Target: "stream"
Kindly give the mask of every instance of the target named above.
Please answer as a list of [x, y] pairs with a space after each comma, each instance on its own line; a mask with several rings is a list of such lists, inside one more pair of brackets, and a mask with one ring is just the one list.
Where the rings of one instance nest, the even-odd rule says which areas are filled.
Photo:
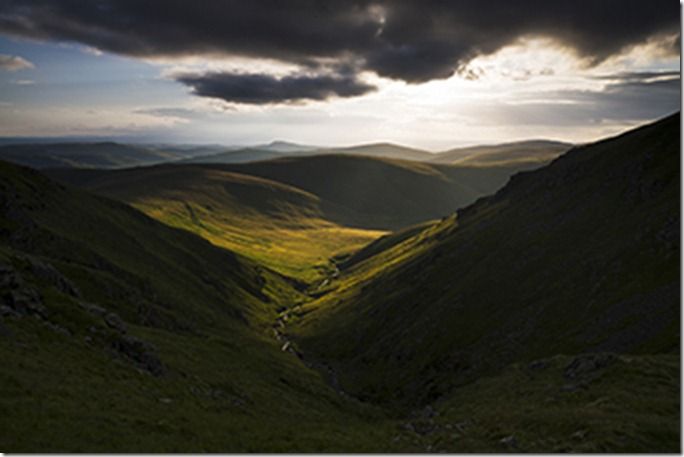
[[[301, 311], [301, 305], [296, 305], [281, 311], [272, 327], [273, 337], [280, 343], [281, 351], [290, 353], [295, 356], [306, 366], [317, 371], [322, 374], [325, 380], [339, 395], [349, 397], [350, 395], [343, 391], [340, 385], [337, 373], [330, 365], [324, 362], [310, 360], [297, 348], [295, 344], [284, 331], [288, 322], [293, 315]], [[336, 278], [340, 275], [340, 271], [333, 262], [334, 271], [329, 277], [322, 280], [313, 290], [318, 291], [330, 283], [330, 280]]]

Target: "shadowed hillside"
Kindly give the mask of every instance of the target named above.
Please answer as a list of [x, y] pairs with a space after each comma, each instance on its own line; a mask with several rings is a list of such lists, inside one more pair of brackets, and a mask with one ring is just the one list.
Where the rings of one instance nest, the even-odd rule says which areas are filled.
[[[199, 234], [218, 245], [242, 247], [250, 258], [219, 248], [186, 231], [168, 227], [126, 205], [57, 184], [34, 171], [0, 162], [0, 376], [1, 446], [8, 451], [171, 452], [225, 451], [372, 452], [674, 452], [680, 447], [679, 302], [679, 115], [624, 135], [573, 150], [541, 170], [517, 174], [503, 189], [437, 221], [421, 223], [386, 234], [335, 225], [328, 217], [348, 218], [374, 203], [362, 200], [354, 184], [384, 202], [383, 210], [399, 208], [399, 183], [440, 183], [427, 189], [447, 189], [451, 179], [487, 186], [488, 180], [506, 179], [512, 168], [493, 178], [487, 170], [335, 155], [230, 166], [172, 165], [114, 171], [57, 169], [52, 174], [99, 193], [113, 194], [165, 222]], [[275, 272], [267, 266], [295, 271], [298, 264], [308, 288]], [[325, 184], [319, 171], [336, 170]]]
[[289, 154], [278, 150], [255, 148], [241, 148], [235, 150], [194, 157], [182, 160], [181, 163], [225, 164], [250, 162], [280, 158]]
[[328, 218], [343, 225], [363, 228], [382, 229], [397, 229], [446, 215], [501, 187], [516, 170], [510, 167], [474, 168], [461, 168], [407, 161], [343, 155], [324, 155], [301, 158], [286, 158], [277, 160], [236, 165], [227, 165], [224, 169], [250, 175], [257, 176], [291, 185], [315, 195], [321, 199], [321, 208]]
[[48, 171], [54, 178], [131, 204], [158, 220], [197, 233], [217, 245], [229, 248], [290, 276], [309, 282], [335, 271], [330, 258], [344, 258], [390, 229], [396, 229], [444, 216], [503, 185], [515, 168], [459, 168], [413, 162], [340, 155], [331, 155], [270, 161], [239, 165], [168, 165], [112, 171], [62, 169]]
[[296, 330], [302, 350], [315, 353], [340, 372], [341, 385], [359, 397], [402, 407], [424, 405], [450, 394], [454, 389], [484, 375], [492, 375], [513, 362], [525, 363], [559, 354], [601, 353], [640, 354], [678, 353], [679, 349], [680, 270], [679, 265], [679, 114], [612, 139], [573, 149], [543, 169], [517, 174], [503, 189], [408, 238], [387, 243], [389, 247], [356, 264], [326, 288], [327, 294], [303, 308], [301, 324]]
[[379, 411], [341, 397], [298, 359], [283, 350], [270, 333], [279, 306], [296, 303], [304, 297], [279, 275], [189, 233], [166, 226], [121, 203], [67, 189], [30, 170], [0, 162], [0, 355], [4, 363], [0, 377], [1, 445], [3, 451], [136, 452], [222, 451], [353, 450], [383, 449], [389, 438], [389, 426]]
[[306, 281], [311, 281], [330, 271], [330, 257], [353, 252], [385, 232], [348, 228], [331, 222], [323, 210], [321, 199], [317, 196], [292, 186], [263, 178], [233, 172], [214, 166], [185, 165], [181, 166], [163, 166], [115, 171], [80, 170], [52, 170], [51, 175], [58, 179], [129, 203], [153, 217], [170, 225], [194, 232], [217, 245], [231, 249], [290, 276]]

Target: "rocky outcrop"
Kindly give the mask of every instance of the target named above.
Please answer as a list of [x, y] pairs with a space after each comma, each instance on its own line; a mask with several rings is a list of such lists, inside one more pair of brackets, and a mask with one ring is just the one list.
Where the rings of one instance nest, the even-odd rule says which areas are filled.
[[76, 298], [79, 298], [81, 294], [77, 287], [54, 267], [51, 264], [40, 261], [32, 257], [25, 257], [24, 259], [28, 261], [30, 270], [38, 279], [49, 283], [55, 287], [61, 292]]
[[164, 366], [156, 354], [156, 348], [151, 344], [131, 335], [121, 335], [111, 341], [110, 347], [120, 355], [136, 364], [141, 369], [155, 376], [159, 376], [164, 374], [165, 370]]
[[576, 357], [565, 367], [563, 375], [567, 379], [576, 379], [588, 376], [589, 375], [595, 375], [598, 371], [611, 365], [617, 358], [614, 354], [606, 353], [602, 353], [600, 354], [584, 354]]

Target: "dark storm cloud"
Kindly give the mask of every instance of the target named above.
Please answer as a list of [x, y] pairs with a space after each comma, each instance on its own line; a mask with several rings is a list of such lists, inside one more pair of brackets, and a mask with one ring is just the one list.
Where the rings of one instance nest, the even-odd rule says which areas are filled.
[[[368, 70], [384, 76], [409, 82], [419, 82], [448, 77], [478, 55], [491, 53], [523, 36], [545, 36], [573, 49], [590, 63], [597, 63], [631, 45], [642, 43], [655, 36], [676, 35], [679, 31], [679, 4], [673, 0], [587, 0], [565, 1], [531, 0], [401, 0], [290, 0], [213, 0], [198, 2], [183, 0], [3, 0], [0, 6], [0, 32], [42, 39], [75, 41], [106, 51], [139, 57], [198, 55], [235, 55], [268, 58], [314, 67], [327, 59], [349, 62], [356, 71]], [[678, 41], [667, 42], [667, 51], [677, 52]]]
[[220, 72], [195, 75], [179, 75], [175, 79], [192, 88], [193, 93], [200, 96], [215, 98], [230, 102], [248, 104], [264, 104], [297, 102], [308, 100], [323, 100], [333, 97], [348, 97], [361, 95], [376, 89], [375, 87], [361, 82], [350, 76], [312, 76], [306, 75], [278, 77], [258, 74], [245, 74]]
[[174, 56], [205, 54], [233, 54], [260, 57], [266, 57], [299, 62], [313, 58], [335, 56], [343, 52], [358, 52], [371, 46], [378, 27], [377, 20], [368, 13], [366, 1], [318, 0], [277, 1], [273, 0], [208, 0], [197, 2], [180, 0], [3, 0], [0, 5], [0, 32], [42, 39], [76, 41], [106, 51], [139, 57]]

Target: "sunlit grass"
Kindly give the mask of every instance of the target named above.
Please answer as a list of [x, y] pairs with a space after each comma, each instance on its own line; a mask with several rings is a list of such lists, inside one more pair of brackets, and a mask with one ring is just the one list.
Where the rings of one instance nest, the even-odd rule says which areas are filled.
[[293, 216], [288, 219], [276, 219], [252, 212], [247, 212], [225, 207], [209, 210], [199, 204], [171, 199], [151, 198], [136, 201], [132, 205], [153, 217], [169, 225], [196, 233], [216, 245], [232, 250], [267, 266], [283, 274], [305, 282], [313, 282], [322, 278], [332, 270], [331, 257], [352, 253], [387, 232], [352, 228], [337, 225], [319, 218], [309, 217], [302, 215]]

